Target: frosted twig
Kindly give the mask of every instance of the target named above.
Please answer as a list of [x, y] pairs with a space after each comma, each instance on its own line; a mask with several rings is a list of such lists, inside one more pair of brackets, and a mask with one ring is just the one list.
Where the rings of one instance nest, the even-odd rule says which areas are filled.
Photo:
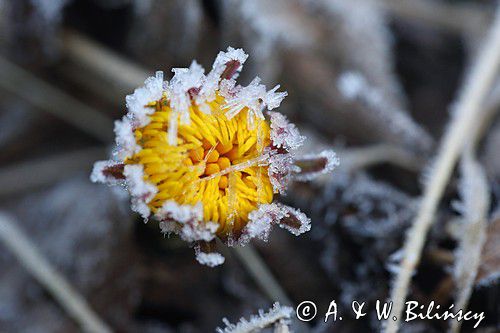
[[79, 170], [90, 169], [94, 161], [103, 157], [106, 152], [104, 148], [89, 148], [84, 150], [63, 153], [38, 160], [32, 160], [6, 167], [0, 168], [0, 197], [3, 197], [41, 186], [53, 183]]
[[[472, 148], [467, 148], [462, 156], [461, 165], [461, 172], [460, 191], [462, 201], [459, 208], [462, 216], [462, 231], [460, 234], [458, 249], [455, 253], [455, 261], [454, 276], [456, 283], [457, 296], [455, 305], [457, 309], [466, 310], [481, 260], [481, 252], [486, 239], [487, 217], [490, 204], [488, 182], [483, 169], [474, 157]], [[458, 333], [461, 325], [461, 321], [451, 321], [451, 332]]]
[[417, 215], [408, 233], [404, 248], [404, 256], [392, 290], [390, 297], [393, 302], [393, 314], [399, 319], [395, 321], [391, 320], [387, 323], [386, 332], [391, 333], [397, 332], [400, 323], [402, 311], [412, 276], [419, 261], [427, 233], [431, 225], [440, 199], [458, 158], [465, 144], [470, 138], [471, 131], [484, 116], [481, 107], [493, 83], [500, 64], [500, 12], [497, 11], [495, 20], [480, 52], [466, 80], [456, 105], [450, 125], [441, 142], [434, 165], [425, 184], [423, 196]]
[[111, 332], [111, 330], [97, 315], [89, 306], [85, 300], [69, 283], [62, 275], [58, 273], [44, 257], [40, 253], [32, 243], [15, 224], [11, 218], [0, 212], [0, 239], [22, 264], [54, 297], [68, 313], [77, 321], [84, 331], [88, 332], [99, 333]]
[[113, 124], [111, 120], [100, 112], [96, 111], [65, 93], [45, 82], [37, 78], [27, 71], [8, 61], [0, 57], [0, 87], [11, 93], [16, 95], [26, 100], [47, 112], [69, 123], [87, 133], [105, 142], [110, 142], [112, 139], [112, 132]]

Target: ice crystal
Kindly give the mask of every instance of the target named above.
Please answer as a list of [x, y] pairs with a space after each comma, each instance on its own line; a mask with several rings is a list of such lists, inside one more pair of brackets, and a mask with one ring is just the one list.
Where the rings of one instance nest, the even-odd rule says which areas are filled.
[[155, 215], [156, 219], [160, 221], [160, 228], [163, 233], [177, 233], [184, 240], [188, 242], [202, 241], [209, 242], [215, 238], [215, 233], [218, 227], [217, 223], [209, 222], [203, 222], [203, 212], [202, 205], [198, 204], [194, 206], [188, 205], [180, 205], [174, 201], [169, 200], [165, 202]]
[[256, 77], [247, 87], [239, 87], [238, 92], [233, 96], [228, 99], [225, 108], [228, 109], [226, 114], [229, 119], [233, 118], [236, 115], [244, 108], [248, 108], [252, 117], [249, 119], [259, 118], [264, 119], [263, 109], [271, 110], [278, 107], [287, 94], [286, 92], [276, 92], [279, 87], [279, 84], [269, 91], [267, 91], [265, 85], [260, 83], [260, 78]]
[[280, 203], [273, 203], [260, 205], [258, 209], [253, 211], [249, 215], [249, 221], [244, 229], [240, 240], [240, 244], [245, 244], [253, 238], [258, 238], [264, 241], [267, 241], [272, 225], [277, 224], [291, 233], [297, 236], [310, 230], [311, 227], [309, 218], [299, 210]]
[[114, 130], [116, 137], [116, 143], [117, 147], [116, 152], [118, 158], [123, 158], [136, 152], [140, 150], [140, 148], [137, 144], [134, 137], [133, 132], [133, 126], [130, 118], [125, 116], [120, 120], [115, 121], [115, 125]]
[[215, 252], [209, 253], [198, 251], [196, 253], [196, 260], [201, 264], [211, 267], [219, 266], [225, 262], [225, 258], [219, 253]]
[[302, 212], [298, 209], [293, 208], [288, 206], [282, 205], [281, 208], [283, 216], [281, 219], [281, 223], [279, 223], [279, 226], [285, 229], [294, 235], [297, 236], [304, 233], [309, 231], [311, 228], [311, 222], [309, 218]]
[[126, 104], [129, 112], [126, 116], [132, 121], [132, 128], [134, 128], [147, 125], [150, 120], [148, 116], [155, 111], [147, 105], [153, 101], [158, 100], [162, 97], [164, 87], [163, 76], [163, 72], [157, 71], [155, 76], [147, 79], [144, 86], [135, 90], [133, 94], [126, 97]]
[[[170, 99], [170, 105], [173, 111], [180, 114], [182, 122], [189, 122], [189, 109], [191, 106], [191, 95], [193, 91], [199, 90], [203, 83], [204, 77], [204, 69], [195, 61], [193, 61], [189, 68], [175, 68], [171, 71], [175, 74], [168, 85], [167, 93]], [[176, 132], [171, 131], [174, 135], [172, 140], [169, 140], [169, 144], [173, 145], [176, 144]], [[169, 126], [173, 126], [171, 122]]]
[[277, 112], [269, 112], [271, 120], [271, 136], [272, 144], [277, 148], [283, 148], [289, 151], [294, 150], [298, 148], [304, 143], [305, 137], [301, 136], [296, 126], [288, 121], [286, 117], [282, 114]]
[[126, 180], [128, 187], [130, 193], [132, 197], [132, 209], [141, 215], [145, 219], [149, 218], [150, 213], [150, 209], [147, 204], [151, 201], [157, 192], [157, 188], [152, 184], [148, 183], [144, 181], [144, 171], [142, 165], [126, 165], [124, 168], [123, 174]]
[[108, 160], [102, 161], [95, 162], [90, 178], [91, 182], [100, 183], [118, 184], [122, 181], [115, 176], [111, 171], [114, 169], [116, 169], [121, 172], [122, 167], [123, 169], [123, 164], [113, 161]]
[[296, 163], [300, 170], [294, 175], [294, 179], [302, 181], [306, 181], [311, 180], [323, 174], [329, 173], [334, 170], [335, 167], [339, 166], [340, 162], [338, 157], [333, 151], [329, 150], [324, 150], [317, 154], [309, 154], [301, 157]]
[[260, 309], [258, 315], [252, 315], [249, 320], [241, 318], [237, 324], [231, 324], [226, 318], [222, 319], [226, 327], [224, 328], [217, 328], [216, 333], [242, 333], [257, 332], [273, 325], [288, 325], [293, 313], [293, 308], [286, 306], [281, 306], [277, 301], [267, 313]]
[[288, 154], [276, 154], [269, 157], [269, 167], [268, 171], [270, 178], [271, 183], [275, 191], [281, 194], [285, 194], [287, 188], [289, 184], [292, 179], [292, 172], [299, 172], [300, 168], [294, 165], [294, 160], [292, 155], [287, 153]]

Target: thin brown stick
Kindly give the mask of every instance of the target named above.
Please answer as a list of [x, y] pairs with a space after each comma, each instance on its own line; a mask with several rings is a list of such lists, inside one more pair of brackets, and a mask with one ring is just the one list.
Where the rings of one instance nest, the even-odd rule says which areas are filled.
[[53, 183], [68, 176], [73, 173], [83, 170], [91, 170], [92, 163], [105, 157], [107, 151], [103, 148], [89, 148], [78, 151], [63, 153], [37, 160], [32, 160], [6, 167], [0, 168], [0, 197], [4, 197]]
[[103, 47], [82, 35], [72, 31], [65, 31], [63, 35], [63, 52], [73, 61], [77, 63], [84, 69], [99, 73], [101, 77], [110, 80], [110, 82], [120, 86], [124, 86], [128, 89], [133, 89], [143, 84], [144, 80], [149, 77], [152, 72], [143, 67], [125, 59], [112, 51]]
[[110, 142], [112, 139], [112, 134], [113, 122], [106, 116], [63, 92], [40, 79], [18, 66], [0, 57], [0, 87], [13, 94], [22, 98], [43, 110], [63, 120], [89, 134], [105, 142]]
[[252, 245], [249, 244], [244, 247], [235, 247], [235, 252], [242, 262], [243, 262], [245, 267], [260, 287], [268, 297], [270, 300], [277, 301], [281, 304], [294, 305], [283, 289]]

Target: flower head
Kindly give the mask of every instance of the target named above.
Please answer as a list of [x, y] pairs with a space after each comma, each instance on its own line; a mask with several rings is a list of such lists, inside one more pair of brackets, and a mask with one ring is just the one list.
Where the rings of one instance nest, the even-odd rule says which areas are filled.
[[296, 235], [309, 230], [309, 220], [298, 210], [273, 202], [276, 193], [284, 193], [289, 182], [295, 178], [309, 179], [308, 172], [312, 175], [328, 171], [339, 162], [333, 153], [307, 157], [304, 169], [293, 152], [305, 141], [295, 126], [280, 113], [268, 111], [279, 106], [287, 92], [277, 92], [278, 86], [268, 91], [258, 77], [245, 87], [236, 84], [235, 79], [247, 57], [243, 50], [229, 47], [227, 51], [219, 53], [210, 72], [206, 76], [204, 69], [194, 61], [189, 68], [175, 68], [170, 82], [163, 81], [163, 72], [158, 72], [126, 99], [128, 111], [122, 120], [115, 122], [116, 146], [113, 160], [96, 162], [91, 177], [92, 181], [125, 185], [132, 197], [132, 208], [146, 219], [152, 216], [159, 221], [161, 230], [166, 233], [177, 233], [183, 240], [196, 243], [197, 260], [212, 267], [223, 262], [223, 257], [213, 251], [213, 240], [217, 237], [228, 244], [242, 244], [254, 237], [266, 238], [272, 225], [278, 224]]

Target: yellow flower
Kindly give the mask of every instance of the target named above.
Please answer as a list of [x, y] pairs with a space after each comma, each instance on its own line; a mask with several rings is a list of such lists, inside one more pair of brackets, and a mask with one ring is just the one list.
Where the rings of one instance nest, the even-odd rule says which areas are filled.
[[260, 204], [273, 202], [273, 189], [268, 174], [268, 168], [264, 163], [264, 148], [270, 146], [270, 129], [267, 121], [259, 119], [253, 129], [248, 126], [248, 110], [243, 110], [230, 120], [224, 115], [225, 98], [217, 94], [215, 100], [209, 103], [210, 113], [202, 113], [196, 105], [191, 106], [189, 110], [190, 122], [179, 125], [176, 145], [170, 145], [168, 141], [168, 124], [173, 112], [166, 96], [148, 105], [156, 111], [149, 116], [150, 122], [145, 126], [138, 128], [134, 131], [136, 142], [141, 148], [138, 152], [126, 158], [125, 165], [138, 164], [144, 166], [144, 180], [156, 186], [157, 192], [147, 206], [155, 214], [167, 200], [172, 200], [181, 205], [191, 205], [202, 204], [204, 220], [215, 222], [218, 226], [216, 234], [223, 239], [230, 235], [239, 235], [248, 220], [248, 214]]
[[158, 72], [131, 95], [127, 96], [128, 114], [115, 123], [116, 147], [113, 160], [96, 162], [91, 178], [95, 182], [125, 185], [131, 196], [133, 209], [147, 219], [152, 216], [159, 221], [162, 232], [178, 234], [184, 240], [196, 243], [197, 260], [212, 267], [225, 261], [221, 255], [212, 251], [211, 246], [216, 236], [227, 244], [243, 244], [256, 237], [266, 240], [272, 224], [277, 224], [297, 235], [310, 229], [310, 220], [300, 211], [273, 201], [275, 193], [284, 193], [291, 179], [308, 179], [332, 169], [338, 162], [332, 151], [297, 159], [295, 151], [305, 140], [281, 113], [267, 111], [279, 106], [286, 94], [278, 91], [279, 85], [268, 91], [258, 77], [245, 87], [236, 84], [235, 80], [247, 57], [243, 50], [228, 48], [227, 52], [220, 52], [210, 72], [205, 75], [203, 68], [194, 61], [189, 68], [176, 68], [170, 82], [163, 81], [163, 72]]

